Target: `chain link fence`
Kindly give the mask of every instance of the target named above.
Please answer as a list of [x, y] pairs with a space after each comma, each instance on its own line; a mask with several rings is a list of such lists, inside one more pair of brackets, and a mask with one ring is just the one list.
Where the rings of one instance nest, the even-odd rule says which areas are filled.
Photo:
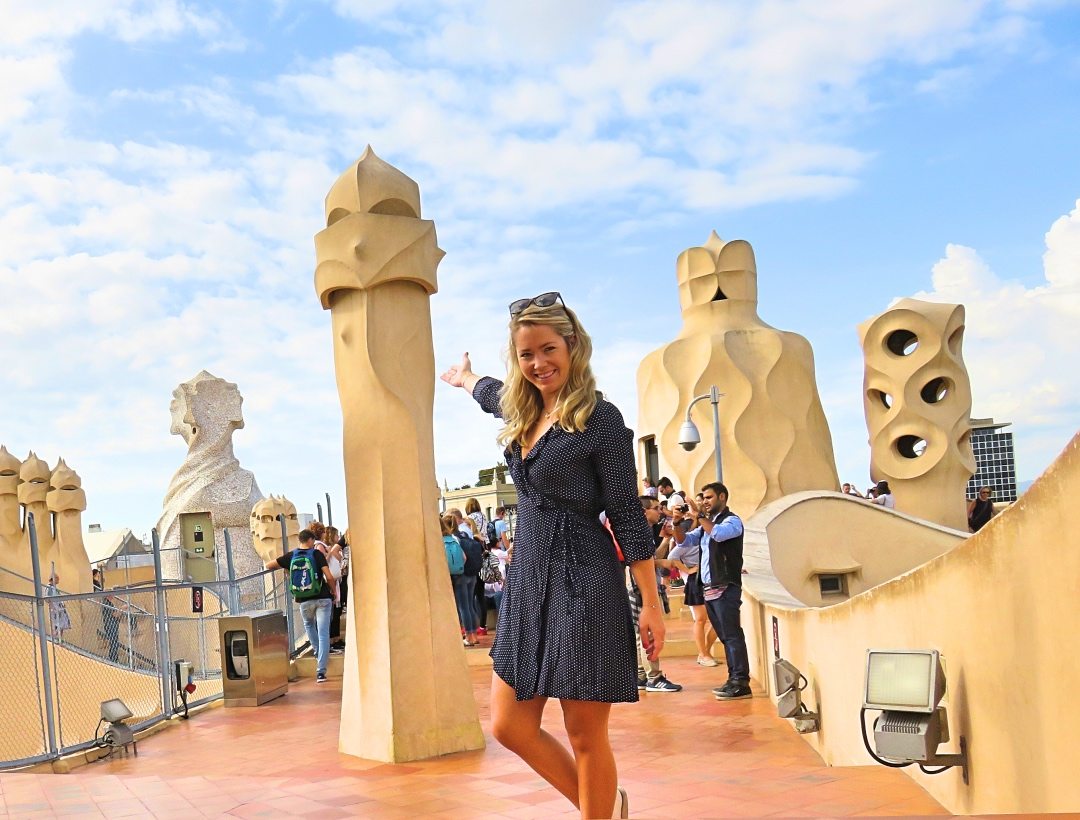
[[0, 723], [3, 727], [0, 737], [0, 759], [29, 762], [48, 759], [49, 745], [46, 731], [45, 706], [40, 645], [35, 636], [36, 604], [34, 599], [6, 593], [0, 593], [0, 663], [0, 668], [5, 669], [5, 694], [0, 700]]
[[119, 697], [134, 715], [126, 722], [137, 730], [183, 710], [175, 677], [175, 662], [182, 659], [192, 663], [195, 688], [185, 706], [196, 706], [222, 696], [219, 618], [228, 615], [289, 607], [294, 657], [307, 641], [299, 612], [285, 588], [284, 574], [264, 572], [231, 581], [150, 584], [78, 594], [64, 594], [44, 589], [37, 595], [0, 592], [0, 664], [6, 678], [0, 698], [0, 770], [50, 759], [94, 745], [100, 737], [100, 703]]
[[158, 615], [154, 590], [121, 590], [77, 596], [55, 596], [45, 599], [51, 610], [48, 639], [48, 653], [54, 700], [53, 717], [58, 750], [70, 750], [94, 741], [99, 733], [100, 702], [113, 698], [121, 698], [133, 713], [129, 723], [134, 726], [147, 725], [162, 718], [162, 665], [157, 646]]

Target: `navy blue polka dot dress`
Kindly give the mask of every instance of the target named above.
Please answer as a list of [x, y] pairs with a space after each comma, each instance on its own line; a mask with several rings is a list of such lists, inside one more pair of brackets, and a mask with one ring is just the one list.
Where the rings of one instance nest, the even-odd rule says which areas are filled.
[[[519, 495], [513, 559], [509, 567], [492, 655], [495, 673], [515, 690], [518, 701], [537, 696], [613, 703], [637, 701], [635, 639], [623, 573], [610, 536], [598, 519], [604, 510], [628, 562], [653, 557], [654, 541], [637, 496], [632, 434], [615, 405], [600, 399], [583, 432], [569, 432], [552, 425], [523, 459], [518, 443], [506, 450], [507, 463]], [[472, 395], [486, 412], [499, 415], [500, 381], [486, 376], [475, 385]]]

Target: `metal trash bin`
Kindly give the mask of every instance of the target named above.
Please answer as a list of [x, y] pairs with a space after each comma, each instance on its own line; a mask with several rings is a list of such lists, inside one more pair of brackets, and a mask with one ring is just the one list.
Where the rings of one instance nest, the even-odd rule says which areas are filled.
[[267, 610], [223, 617], [219, 621], [219, 635], [221, 648], [223, 697], [225, 706], [258, 706], [288, 692], [289, 650], [285, 614], [279, 610]]

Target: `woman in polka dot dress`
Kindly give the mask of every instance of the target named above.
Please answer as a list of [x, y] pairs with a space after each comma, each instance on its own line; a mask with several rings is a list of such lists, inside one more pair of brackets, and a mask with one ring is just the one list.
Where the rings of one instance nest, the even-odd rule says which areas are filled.
[[[617, 786], [616, 767], [607, 735], [611, 703], [637, 701], [635, 640], [622, 569], [611, 538], [598, 519], [604, 511], [645, 600], [638, 626], [651, 658], [659, 656], [664, 641], [664, 626], [656, 593], [653, 537], [637, 497], [632, 435], [617, 408], [599, 396], [590, 367], [591, 341], [575, 316], [556, 292], [512, 303], [507, 382], [474, 374], [467, 354], [441, 378], [470, 392], [483, 409], [505, 420], [500, 438], [518, 494], [518, 521], [494, 647], [491, 705], [493, 734], [577, 806], [583, 817], [627, 817], [626, 793]], [[573, 754], [540, 727], [543, 708], [550, 697], [560, 699]]]

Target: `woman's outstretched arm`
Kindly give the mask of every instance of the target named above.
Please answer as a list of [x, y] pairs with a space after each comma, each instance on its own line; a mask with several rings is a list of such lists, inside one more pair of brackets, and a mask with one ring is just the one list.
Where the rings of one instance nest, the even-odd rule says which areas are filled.
[[465, 352], [460, 363], [452, 366], [441, 375], [441, 379], [454, 387], [462, 387], [471, 394], [480, 377], [473, 372], [470, 358], [468, 352]]
[[479, 376], [473, 372], [469, 355], [467, 351], [463, 356], [460, 364], [451, 366], [446, 372], [441, 375], [441, 379], [452, 386], [464, 388], [480, 405], [484, 411], [501, 418], [500, 401], [500, 391], [503, 385], [499, 380], [489, 377]]

